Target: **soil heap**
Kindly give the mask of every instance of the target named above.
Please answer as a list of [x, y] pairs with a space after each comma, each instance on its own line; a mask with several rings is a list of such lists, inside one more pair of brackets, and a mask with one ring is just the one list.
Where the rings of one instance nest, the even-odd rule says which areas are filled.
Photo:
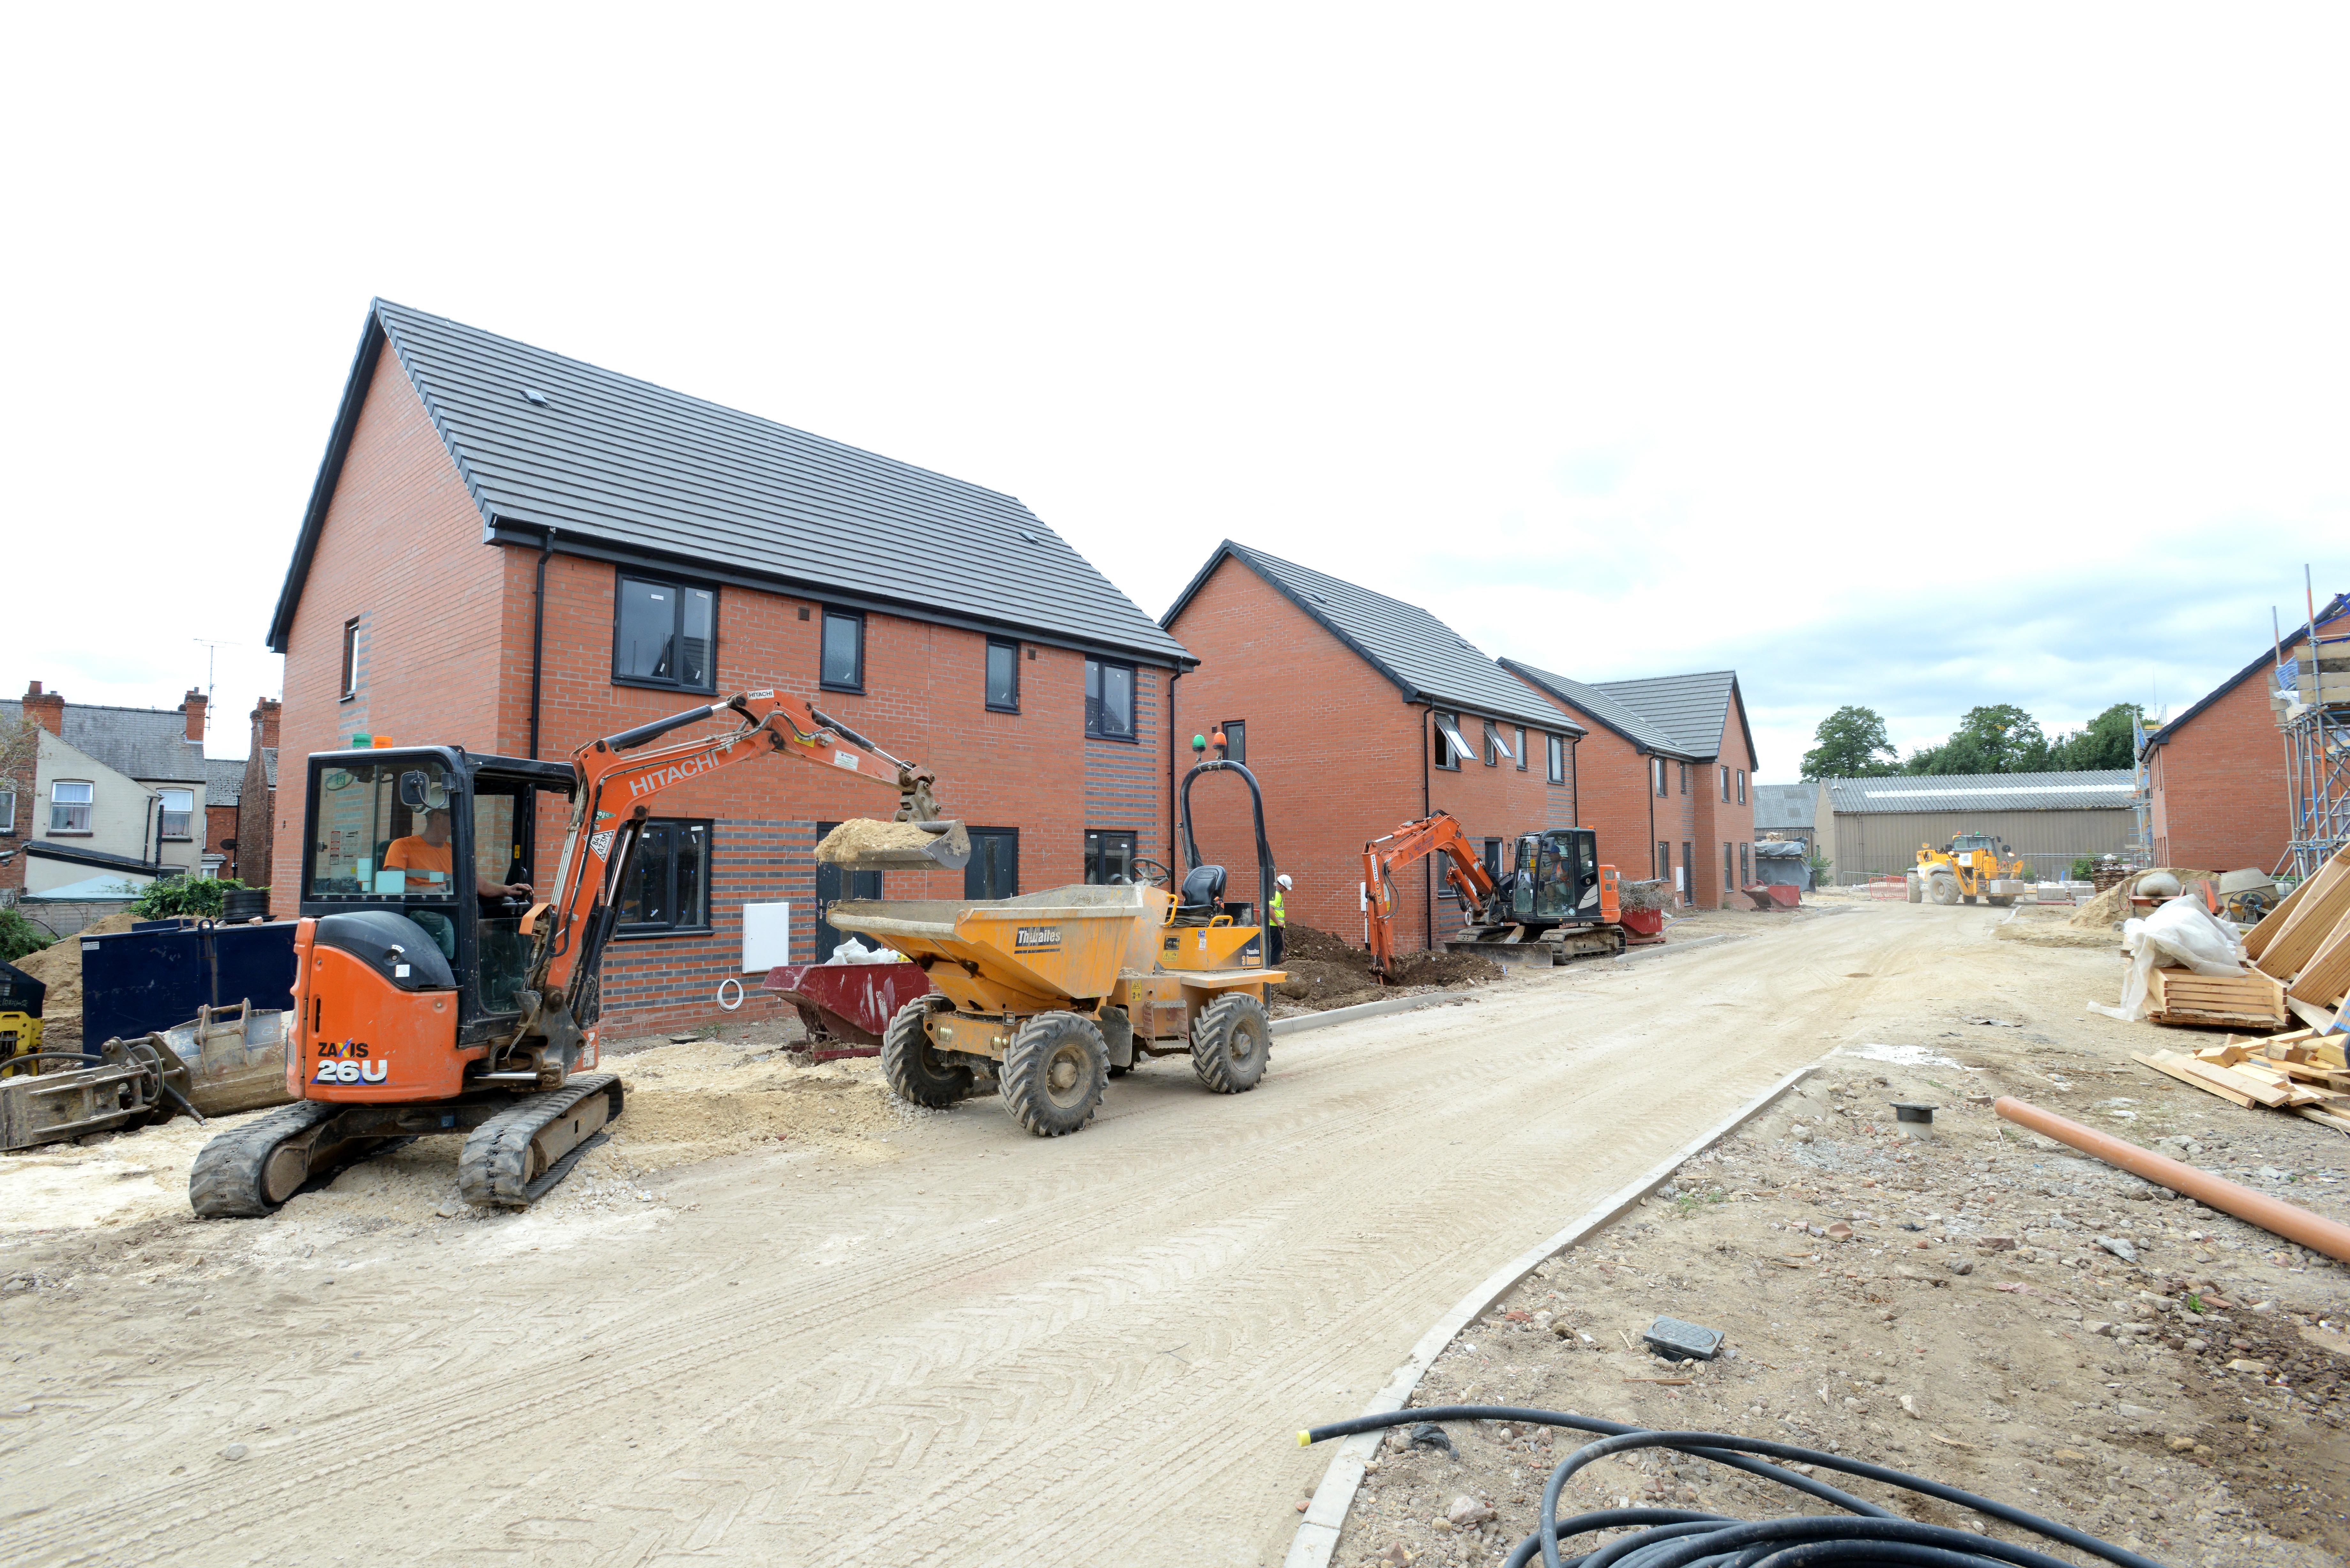
[[1473, 954], [1420, 952], [1397, 957], [1389, 984], [1382, 987], [1371, 971], [1369, 952], [1332, 934], [1295, 923], [1285, 929], [1284, 951], [1279, 966], [1290, 978], [1271, 988], [1275, 997], [1310, 1011], [1321, 1011], [1421, 991], [1488, 982], [1503, 978], [1503, 970], [1492, 961]]

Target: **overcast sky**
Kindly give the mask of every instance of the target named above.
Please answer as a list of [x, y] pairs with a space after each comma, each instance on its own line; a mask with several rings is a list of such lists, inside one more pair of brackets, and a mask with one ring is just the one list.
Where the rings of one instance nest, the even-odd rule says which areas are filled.
[[1882, 710], [1904, 749], [1939, 738], [1972, 704], [2016, 701], [2054, 727], [2126, 700], [2178, 708], [2266, 646], [2272, 605], [2298, 617], [2304, 562], [2324, 593], [2350, 587], [2350, 296], [2340, 7], [874, 7], [36, 10], [11, 24], [5, 405], [8, 484], [0, 694], [38, 678], [73, 701], [174, 705], [219, 639], [217, 755], [243, 754], [244, 711], [280, 678], [261, 643], [370, 296], [388, 297], [1020, 495], [1154, 617], [1226, 535], [1426, 605], [1482, 648], [1594, 680], [1735, 667], [1770, 781], [1791, 780], [1819, 717], [1847, 701]]

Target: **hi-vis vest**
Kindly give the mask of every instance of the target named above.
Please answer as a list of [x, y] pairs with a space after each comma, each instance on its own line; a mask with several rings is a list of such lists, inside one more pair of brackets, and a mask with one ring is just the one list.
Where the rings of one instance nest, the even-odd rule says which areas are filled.
[[1285, 911], [1283, 891], [1276, 888], [1273, 895], [1271, 904], [1271, 923], [1277, 927], [1285, 926]]

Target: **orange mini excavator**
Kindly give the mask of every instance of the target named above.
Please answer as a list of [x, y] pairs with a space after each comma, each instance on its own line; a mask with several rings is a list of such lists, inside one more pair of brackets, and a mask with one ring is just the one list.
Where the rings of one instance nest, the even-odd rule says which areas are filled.
[[[931, 772], [891, 757], [847, 726], [789, 695], [761, 690], [669, 717], [581, 747], [568, 764], [472, 754], [456, 746], [379, 747], [317, 753], [309, 758], [295, 982], [286, 1047], [287, 1087], [297, 1102], [213, 1139], [192, 1164], [189, 1192], [198, 1216], [265, 1215], [307, 1183], [396, 1138], [463, 1131], [460, 1194], [472, 1204], [524, 1208], [567, 1173], [584, 1144], [622, 1109], [620, 1081], [597, 1067], [600, 959], [629, 899], [651, 803], [664, 788], [753, 758], [785, 753], [897, 790], [899, 831], [865, 834], [876, 845], [846, 863], [863, 867], [962, 867], [971, 850], [962, 824], [940, 819]], [[553, 794], [569, 798], [569, 826], [560, 864], [541, 902], [527, 901], [539, 804]], [[641, 752], [663, 734], [705, 721], [733, 719], [726, 731]]]
[[1575, 955], [1620, 953], [1625, 948], [1617, 869], [1598, 862], [1596, 833], [1590, 828], [1551, 828], [1517, 836], [1510, 879], [1503, 882], [1497, 862], [1489, 866], [1452, 815], [1440, 811], [1366, 845], [1362, 882], [1373, 971], [1384, 981], [1394, 961], [1392, 869], [1432, 853], [1445, 856], [1444, 877], [1460, 896], [1465, 928], [1445, 945], [1451, 950], [1555, 962]]

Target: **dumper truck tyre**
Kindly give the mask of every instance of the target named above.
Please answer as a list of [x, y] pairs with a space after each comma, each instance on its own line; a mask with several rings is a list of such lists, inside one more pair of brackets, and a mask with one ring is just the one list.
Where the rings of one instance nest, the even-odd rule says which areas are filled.
[[971, 1094], [974, 1076], [969, 1065], [952, 1064], [941, 1059], [931, 1043], [925, 1018], [932, 1009], [934, 998], [916, 997], [902, 1005], [886, 1028], [879, 1055], [886, 1080], [898, 1096], [910, 1103], [932, 1108], [948, 1107]]
[[1200, 1013], [1191, 1029], [1194, 1072], [1208, 1088], [1221, 1094], [1238, 1094], [1253, 1088], [1261, 1081], [1269, 1061], [1269, 1023], [1263, 1005], [1253, 996], [1232, 993], [1216, 1001]]
[[1098, 1107], [1107, 1081], [1108, 1053], [1100, 1031], [1087, 1019], [1066, 1012], [1049, 1012], [1031, 1016], [1014, 1033], [999, 1068], [1000, 1094], [1014, 1118], [1035, 1137], [1062, 1137], [1081, 1129]]
[[1906, 901], [1911, 904], [1922, 903], [1924, 897], [1924, 888], [1923, 880], [1914, 873], [1906, 877]]
[[1978, 898], [1976, 895], [1968, 894], [1961, 897], [1961, 902], [1970, 907], [1978, 903]]
[[1932, 876], [1928, 882], [1928, 894], [1933, 903], [1948, 906], [1958, 904], [1960, 896], [1959, 885], [1954, 877], [1944, 876]]
[[1986, 902], [1992, 908], [2007, 908], [2012, 906], [2015, 901], [2015, 895], [1991, 895], [1986, 897]]

